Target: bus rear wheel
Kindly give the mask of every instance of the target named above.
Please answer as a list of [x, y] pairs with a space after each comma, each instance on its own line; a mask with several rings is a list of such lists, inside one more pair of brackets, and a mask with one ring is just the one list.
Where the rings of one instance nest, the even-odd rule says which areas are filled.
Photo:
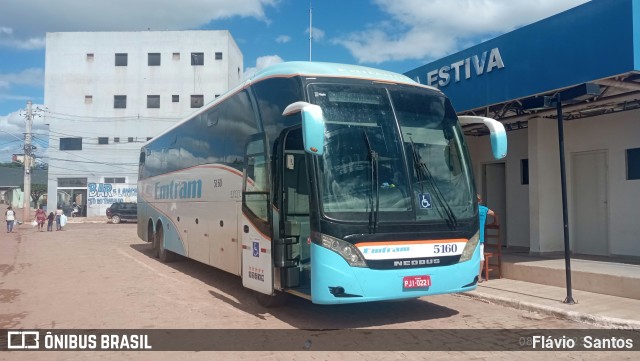
[[155, 239], [155, 234], [153, 226], [153, 222], [151, 220], [148, 222], [147, 233], [147, 241], [151, 246], [151, 253], [152, 257], [157, 258], [157, 247]]
[[164, 247], [164, 235], [163, 228], [162, 224], [159, 224], [156, 229], [154, 240], [154, 244], [153, 248], [154, 252], [154, 256], [157, 256], [161, 262], [165, 263], [173, 261], [175, 258], [175, 254]]

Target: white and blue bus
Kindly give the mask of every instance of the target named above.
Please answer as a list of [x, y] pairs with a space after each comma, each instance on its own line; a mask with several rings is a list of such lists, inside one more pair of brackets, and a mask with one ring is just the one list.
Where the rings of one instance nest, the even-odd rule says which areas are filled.
[[497, 159], [506, 156], [506, 136], [503, 126], [495, 120], [481, 117], [457, 117], [448, 99], [439, 90], [419, 84], [400, 74], [363, 67], [328, 63], [288, 62], [267, 68], [145, 144], [141, 149], [138, 192], [138, 235], [153, 245], [154, 255], [167, 262], [178, 254], [240, 276], [244, 286], [256, 291], [262, 304], [270, 304], [288, 292], [321, 305], [413, 298], [429, 295], [475, 290], [480, 260], [478, 207], [471, 165], [460, 123], [483, 123], [490, 128], [492, 149]]

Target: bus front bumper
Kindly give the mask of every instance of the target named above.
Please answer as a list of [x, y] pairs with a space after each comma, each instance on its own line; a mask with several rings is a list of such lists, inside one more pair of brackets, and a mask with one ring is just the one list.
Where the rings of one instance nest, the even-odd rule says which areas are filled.
[[[313, 303], [320, 304], [337, 304], [406, 299], [432, 295], [470, 291], [476, 289], [480, 259], [478, 247], [470, 260], [449, 266], [381, 270], [366, 268], [352, 267], [337, 253], [315, 244], [311, 244], [311, 298]], [[430, 276], [431, 286], [418, 288], [404, 288], [403, 279], [408, 276]]]

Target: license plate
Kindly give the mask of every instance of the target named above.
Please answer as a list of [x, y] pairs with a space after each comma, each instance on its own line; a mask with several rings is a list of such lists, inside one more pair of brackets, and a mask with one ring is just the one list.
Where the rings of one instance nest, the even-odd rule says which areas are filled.
[[421, 288], [430, 287], [431, 285], [431, 280], [429, 275], [422, 275], [420, 276], [405, 276], [403, 279], [403, 288], [407, 289], [412, 288]]

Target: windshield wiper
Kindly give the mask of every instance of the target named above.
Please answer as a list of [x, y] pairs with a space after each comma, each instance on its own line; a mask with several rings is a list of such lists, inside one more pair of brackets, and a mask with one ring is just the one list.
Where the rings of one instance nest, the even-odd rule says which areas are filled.
[[[379, 209], [379, 190], [378, 183], [379, 185], [378, 166], [378, 153], [372, 148], [367, 132], [363, 128], [364, 140], [368, 150], [369, 154], [371, 169], [371, 184], [370, 203], [369, 226], [370, 233], [375, 233], [377, 226], [377, 221]], [[374, 193], [375, 195], [375, 208], [374, 205]]]
[[[434, 197], [442, 206], [447, 217], [447, 223], [451, 229], [456, 229], [457, 225], [457, 220], [451, 208], [440, 190], [427, 166], [425, 162], [424, 163], [416, 150], [415, 145], [411, 138], [410, 142], [412, 149], [414, 164], [417, 172], [418, 180], [422, 182], [423, 178], [427, 180], [433, 189]], [[443, 217], [440, 208], [436, 208], [442, 219]]]

